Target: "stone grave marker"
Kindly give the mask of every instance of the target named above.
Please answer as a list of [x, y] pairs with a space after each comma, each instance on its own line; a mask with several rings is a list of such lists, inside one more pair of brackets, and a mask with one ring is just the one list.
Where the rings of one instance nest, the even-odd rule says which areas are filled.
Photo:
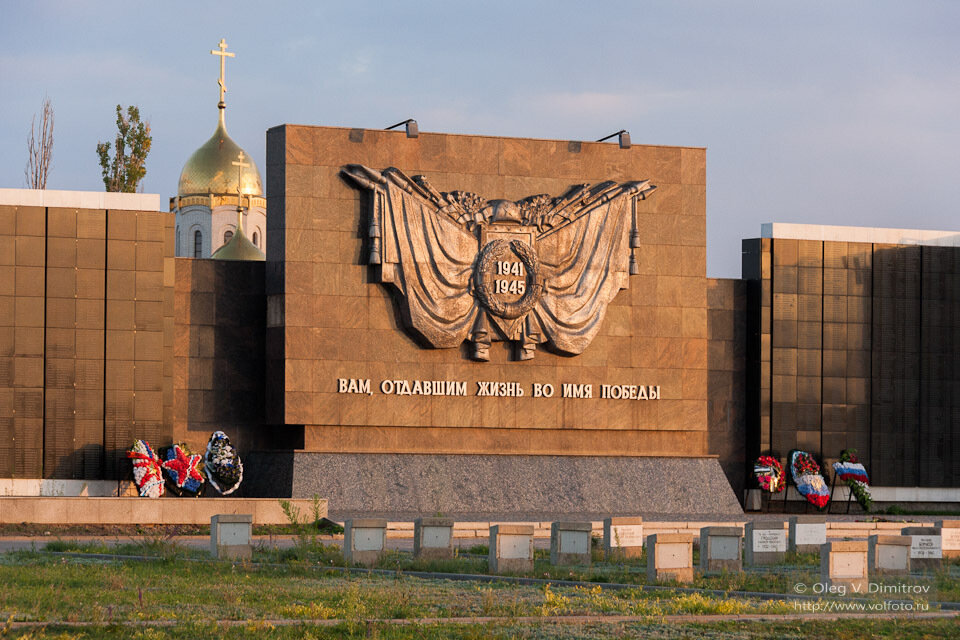
[[868, 590], [868, 541], [833, 541], [823, 544], [820, 549], [821, 569], [821, 581], [831, 587], [841, 587], [846, 589], [847, 594], [854, 593], [866, 594]]
[[530, 525], [503, 524], [490, 526], [488, 564], [491, 573], [526, 572], [533, 570], [533, 541], [534, 527]]
[[787, 546], [787, 533], [783, 527], [783, 522], [779, 520], [747, 522], [745, 529], [744, 551], [745, 563], [749, 566], [774, 564], [784, 559]]
[[693, 578], [692, 556], [693, 538], [692, 534], [666, 534], [661, 533], [652, 535], [648, 537], [647, 567], [647, 581], [658, 581], [671, 580], [679, 582], [692, 582]]
[[359, 564], [370, 566], [375, 564], [384, 550], [385, 545], [387, 521], [382, 519], [355, 519], [346, 521], [344, 527], [344, 538], [343, 555], [348, 564]]
[[624, 557], [638, 557], [642, 556], [644, 539], [643, 534], [643, 522], [642, 517], [612, 517], [604, 519], [604, 550], [608, 557], [613, 557], [617, 555]]
[[912, 570], [941, 569], [942, 563], [941, 529], [934, 527], [906, 527], [901, 530], [902, 535], [911, 537], [910, 562]]
[[448, 559], [453, 557], [453, 532], [454, 520], [449, 518], [422, 517], [415, 520], [414, 525], [414, 556], [418, 558], [433, 559]]
[[788, 528], [788, 550], [797, 553], [819, 553], [822, 545], [826, 543], [826, 515], [800, 515], [790, 517]]
[[252, 555], [252, 515], [244, 514], [219, 514], [211, 517], [211, 554], [218, 559], [250, 559]]
[[718, 573], [723, 571], [738, 572], [742, 570], [743, 529], [739, 527], [712, 526], [700, 528], [700, 568], [703, 573]]
[[591, 562], [591, 542], [592, 524], [588, 522], [552, 522], [551, 527], [551, 565], [567, 565], [589, 566]]
[[870, 571], [882, 575], [910, 575], [910, 551], [912, 540], [911, 536], [871, 535], [868, 539], [868, 566]]
[[942, 556], [948, 558], [960, 557], [960, 520], [941, 520], [936, 523], [941, 532], [941, 546]]

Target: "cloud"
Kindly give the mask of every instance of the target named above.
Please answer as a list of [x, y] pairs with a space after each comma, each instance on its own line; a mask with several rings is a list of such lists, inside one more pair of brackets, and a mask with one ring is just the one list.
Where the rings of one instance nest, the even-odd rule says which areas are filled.
[[349, 57], [343, 59], [340, 64], [340, 69], [341, 73], [348, 76], [361, 75], [367, 74], [373, 66], [375, 57], [372, 51], [368, 49], [361, 49]]

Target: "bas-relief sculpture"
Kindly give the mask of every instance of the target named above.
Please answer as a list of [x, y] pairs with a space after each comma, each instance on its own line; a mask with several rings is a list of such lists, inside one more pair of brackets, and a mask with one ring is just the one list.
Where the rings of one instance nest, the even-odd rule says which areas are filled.
[[518, 359], [532, 359], [539, 343], [572, 356], [583, 352], [600, 329], [607, 306], [621, 289], [627, 288], [628, 275], [638, 273], [634, 252], [640, 246], [636, 218], [636, 200], [646, 198], [656, 187], [644, 181], [576, 185], [560, 196], [534, 195], [518, 201], [486, 200], [476, 194], [459, 191], [439, 193], [421, 176], [409, 177], [395, 167], [379, 171], [360, 165], [347, 165], [342, 173], [371, 194], [368, 264], [377, 265], [381, 282], [394, 285], [404, 297], [405, 323], [435, 348], [453, 348], [469, 340], [473, 359], [488, 361], [491, 342], [504, 340], [516, 343]]

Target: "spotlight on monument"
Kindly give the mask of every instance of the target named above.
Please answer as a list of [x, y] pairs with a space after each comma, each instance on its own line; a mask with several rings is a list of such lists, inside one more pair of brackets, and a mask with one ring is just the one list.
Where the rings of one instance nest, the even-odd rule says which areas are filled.
[[405, 124], [407, 138], [417, 138], [419, 135], [418, 124], [415, 119], [410, 118], [404, 121], [402, 121], [386, 128], [386, 130], [390, 130]]
[[625, 130], [621, 130], [600, 139], [596, 142], [602, 142], [614, 137], [614, 136], [618, 136], [619, 146], [623, 149], [629, 149], [631, 145], [630, 133]]

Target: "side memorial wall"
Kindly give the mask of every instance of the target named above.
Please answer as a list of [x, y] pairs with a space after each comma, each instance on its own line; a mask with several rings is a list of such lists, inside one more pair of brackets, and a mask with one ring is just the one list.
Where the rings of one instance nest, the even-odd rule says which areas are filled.
[[[223, 430], [243, 455], [254, 449], [302, 446], [300, 441], [287, 442], [264, 426], [264, 330], [265, 320], [264, 263], [176, 258], [175, 263], [175, 332], [172, 368], [174, 372], [174, 412], [172, 428], [173, 440], [186, 442], [193, 451], [203, 452], [212, 431]], [[254, 465], [246, 465], [245, 478], [255, 478], [262, 471]], [[241, 484], [241, 496], [247, 487]]]
[[[955, 275], [960, 256], [955, 233], [947, 232], [784, 225], [773, 225], [774, 237], [744, 240], [744, 275], [750, 294], [749, 386], [749, 446], [752, 455], [770, 451], [784, 459], [792, 448], [805, 449], [832, 463], [846, 447], [856, 448], [875, 485], [897, 487], [953, 487], [960, 481], [960, 438], [955, 427], [960, 410], [955, 399], [960, 382], [960, 360], [956, 346], [960, 343], [960, 306]], [[787, 237], [776, 236], [781, 228]]]
[[130, 474], [124, 453], [136, 436], [156, 442], [168, 439], [172, 410], [173, 278], [173, 216], [159, 211], [157, 196], [46, 191], [0, 190], [0, 478], [118, 479]]

